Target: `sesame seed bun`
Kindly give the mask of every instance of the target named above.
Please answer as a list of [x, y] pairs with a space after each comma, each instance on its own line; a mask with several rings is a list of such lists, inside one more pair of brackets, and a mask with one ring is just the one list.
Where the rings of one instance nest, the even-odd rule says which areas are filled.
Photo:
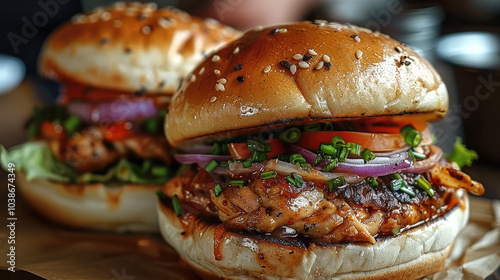
[[238, 32], [211, 19], [205, 20], [193, 17], [184, 12], [175, 9], [165, 8], [157, 9], [156, 4], [126, 3], [119, 2], [112, 6], [97, 9], [90, 13], [75, 15], [71, 21], [63, 25], [48, 38], [41, 53], [39, 64], [40, 73], [46, 77], [66, 82], [75, 82], [96, 87], [130, 91], [145, 90], [153, 93], [172, 94], [186, 75], [207, 53], [238, 36]]
[[392, 237], [378, 238], [375, 245], [307, 243], [299, 241], [289, 241], [256, 234], [247, 234], [228, 230], [220, 241], [222, 260], [216, 260], [214, 256], [215, 240], [218, 240], [216, 225], [208, 223], [199, 218], [192, 216], [188, 225], [181, 222], [172, 210], [161, 203], [158, 204], [158, 214], [161, 233], [165, 240], [178, 251], [184, 261], [205, 279], [378, 279], [417, 279], [436, 272], [441, 269], [450, 251], [455, 238], [468, 221], [469, 209], [467, 193], [462, 192], [463, 205], [458, 204], [443, 216]]
[[53, 222], [75, 228], [119, 231], [117, 232], [135, 231], [157, 232], [158, 228], [155, 204], [155, 192], [162, 186], [156, 185], [123, 184], [119, 186], [100, 183], [81, 185], [54, 182], [38, 179], [27, 181], [24, 173], [17, 173], [18, 187], [24, 199], [36, 213]]
[[241, 37], [222, 48], [202, 62], [192, 73], [195, 78], [187, 79], [173, 97], [166, 120], [167, 139], [175, 147], [182, 142], [200, 137], [229, 132], [233, 133], [277, 123], [295, 124], [345, 118], [403, 115], [407, 114], [418, 115], [425, 121], [438, 119], [446, 113], [448, 106], [447, 90], [440, 77], [432, 66], [410, 48], [385, 35], [349, 25], [302, 22], [249, 31]]

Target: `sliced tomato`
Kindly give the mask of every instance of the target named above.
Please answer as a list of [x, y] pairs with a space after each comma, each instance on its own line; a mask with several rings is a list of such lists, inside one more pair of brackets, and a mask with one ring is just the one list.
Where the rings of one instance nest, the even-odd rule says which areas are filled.
[[40, 130], [41, 134], [44, 139], [60, 139], [65, 138], [65, 133], [61, 125], [55, 125], [50, 121], [45, 121], [40, 124]]
[[129, 123], [116, 123], [118, 124], [113, 124], [106, 128], [104, 134], [104, 138], [109, 141], [118, 141], [123, 140], [128, 138], [132, 135], [131, 124]]
[[[378, 152], [387, 152], [407, 146], [401, 134], [377, 133], [342, 131], [330, 131], [326, 132], [302, 132], [300, 140], [295, 144], [309, 150], [318, 150], [321, 143], [331, 143], [331, 138], [335, 136], [340, 136], [347, 142], [351, 142], [359, 144], [364, 148], [368, 148], [373, 151]], [[424, 129], [422, 132], [422, 140], [421, 144], [427, 145], [432, 143], [431, 135], [428, 129]]]
[[406, 122], [398, 123], [387, 124], [381, 123], [377, 123], [365, 124], [366, 126], [367, 132], [377, 133], [398, 134], [400, 133], [401, 128], [402, 128], [407, 125], [411, 125], [416, 129], [419, 131], [422, 131], [427, 128], [427, 126], [425, 122], [417, 121], [410, 121]]
[[[231, 143], [229, 144], [228, 145], [229, 151], [232, 157], [237, 160], [243, 160], [248, 158], [252, 155], [252, 151], [249, 150], [246, 143]], [[282, 142], [278, 139], [273, 139], [266, 141], [266, 142], [270, 143], [271, 147], [271, 152], [266, 153], [268, 159], [275, 157], [277, 155], [285, 153], [285, 148]]]

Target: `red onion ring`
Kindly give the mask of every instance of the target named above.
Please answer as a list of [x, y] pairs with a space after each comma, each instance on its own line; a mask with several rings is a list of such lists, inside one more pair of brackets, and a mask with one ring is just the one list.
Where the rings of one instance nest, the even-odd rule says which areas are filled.
[[[335, 171], [355, 174], [362, 176], [369, 176], [376, 177], [386, 175], [409, 168], [413, 163], [408, 153], [406, 148], [398, 152], [383, 153], [388, 156], [378, 156], [373, 160], [367, 163], [364, 162], [364, 159], [346, 158], [346, 162], [339, 162]], [[323, 162], [316, 166], [313, 165], [316, 158], [316, 154], [308, 150], [295, 145], [289, 145], [289, 151], [293, 153], [299, 153], [303, 155], [305, 160], [315, 168], [319, 170], [327, 164]]]
[[70, 102], [68, 105], [68, 111], [72, 114], [77, 115], [87, 122], [91, 122], [108, 121], [112, 122], [129, 121], [155, 116], [158, 112], [158, 111], [152, 98], [137, 98], [133, 99], [125, 98], [121, 98], [110, 102], [105, 102], [94, 104], [81, 101]]
[[191, 154], [175, 154], [174, 157], [179, 163], [185, 164], [189, 164], [196, 163], [202, 166], [205, 166], [209, 161], [214, 160], [218, 161], [218, 162], [231, 160], [233, 158], [230, 156], [213, 155]]
[[441, 160], [443, 153], [442, 149], [436, 146], [432, 145], [429, 146], [429, 147], [431, 151], [431, 155], [427, 158], [423, 160], [417, 161], [414, 162], [413, 166], [405, 170], [405, 172], [412, 173], [423, 173], [430, 169], [431, 168]]

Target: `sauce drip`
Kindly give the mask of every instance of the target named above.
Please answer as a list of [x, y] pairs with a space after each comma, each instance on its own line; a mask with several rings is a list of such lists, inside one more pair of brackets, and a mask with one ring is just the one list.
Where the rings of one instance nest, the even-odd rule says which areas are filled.
[[225, 236], [227, 232], [226, 226], [223, 224], [221, 224], [216, 226], [214, 234], [214, 256], [216, 260], [221, 260], [223, 259], [222, 250], [222, 243], [224, 239], [225, 241]]

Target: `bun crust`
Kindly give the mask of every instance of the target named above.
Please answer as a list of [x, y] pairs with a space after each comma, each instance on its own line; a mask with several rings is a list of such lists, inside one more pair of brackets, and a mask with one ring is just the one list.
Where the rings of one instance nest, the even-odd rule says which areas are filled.
[[181, 81], [207, 53], [238, 36], [238, 32], [211, 19], [205, 20], [193, 17], [176, 9], [165, 8], [157, 9], [155, 4], [127, 3], [119, 3], [112, 6], [98, 9], [85, 15], [81, 14], [75, 16], [51, 35], [44, 45], [39, 62], [40, 72], [43, 76], [62, 81], [72, 81], [96, 87], [130, 91], [144, 90], [154, 93], [172, 94], [179, 85]]
[[19, 188], [24, 200], [39, 214], [51, 221], [71, 227], [102, 230], [111, 230], [120, 232], [135, 231], [158, 232], [157, 216], [155, 206], [155, 191], [161, 187], [152, 185], [138, 185], [128, 184], [121, 186], [107, 186], [101, 183], [97, 183], [85, 185], [75, 185], [50, 182], [46, 180], [37, 180], [27, 181], [23, 173], [18, 173]]
[[385, 35], [349, 25], [335, 24], [317, 24], [303, 22], [250, 31], [221, 49], [201, 63], [193, 72], [195, 78], [186, 80], [174, 96], [166, 121], [167, 138], [172, 145], [178, 146], [180, 142], [204, 136], [231, 131], [248, 129], [278, 123], [291, 124], [322, 120], [410, 114], [420, 114], [426, 121], [442, 117], [447, 112], [448, 100], [446, 87], [433, 67], [410, 48]]
[[266, 238], [228, 231], [220, 242], [223, 260], [214, 260], [214, 235], [216, 231], [216, 225], [209, 224], [193, 216], [190, 217], [189, 224], [183, 226], [172, 210], [158, 202], [158, 210], [160, 229], [164, 238], [199, 275], [206, 279], [332, 279], [416, 279], [440, 270], [451, 249], [454, 240], [458, 233], [468, 222], [468, 196], [464, 193], [464, 207], [456, 206], [442, 217], [407, 231], [395, 237], [378, 239], [375, 245], [365, 245], [343, 244], [337, 245], [312, 243], [307, 246], [301, 242], [289, 242], [274, 238]]

